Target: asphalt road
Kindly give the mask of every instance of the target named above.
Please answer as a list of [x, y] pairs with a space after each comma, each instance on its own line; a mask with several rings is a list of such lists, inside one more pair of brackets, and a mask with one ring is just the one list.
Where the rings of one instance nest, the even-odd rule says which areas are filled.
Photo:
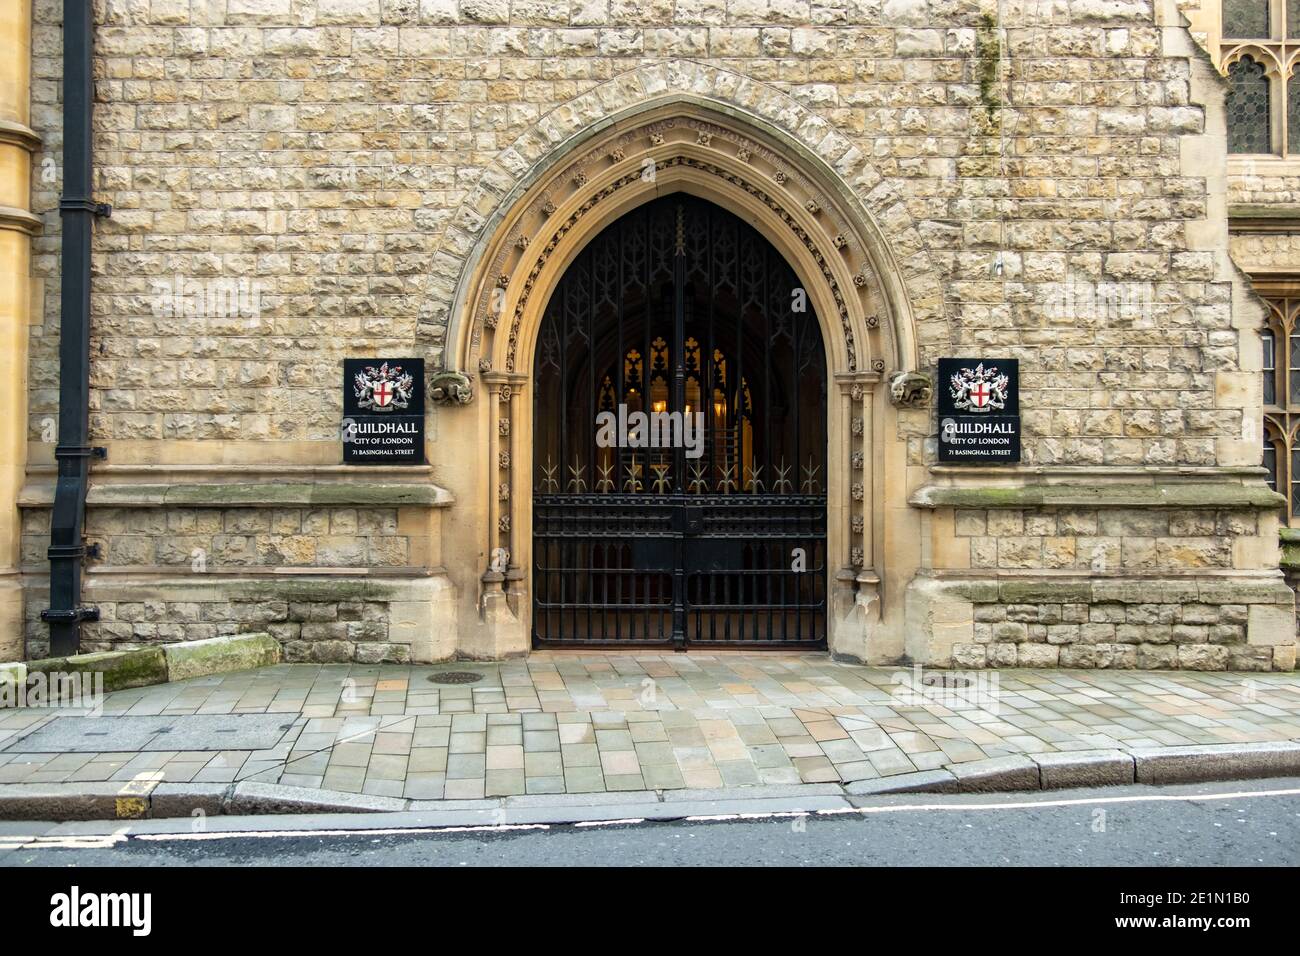
[[[399, 865], [470, 866], [595, 865], [650, 866], [1025, 865], [1148, 866], [1295, 865], [1300, 863], [1300, 778], [1168, 788], [1130, 787], [1048, 794], [968, 796], [917, 795], [879, 799], [861, 813], [733, 820], [606, 824], [595, 826], [560, 824], [509, 830], [440, 831], [417, 827], [409, 832], [338, 832], [325, 815], [310, 820], [311, 830], [277, 832], [279, 817], [243, 818], [262, 835], [192, 831], [191, 821], [177, 821], [173, 833], [120, 834], [97, 845], [93, 836], [77, 837], [75, 846], [51, 844], [58, 838], [48, 825], [7, 823], [0, 830], [0, 867], [47, 866], [368, 866]], [[399, 814], [370, 824], [392, 829], [403, 825]]]

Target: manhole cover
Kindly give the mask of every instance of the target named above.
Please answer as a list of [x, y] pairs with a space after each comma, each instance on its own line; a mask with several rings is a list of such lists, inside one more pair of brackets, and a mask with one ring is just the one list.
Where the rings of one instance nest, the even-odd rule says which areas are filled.
[[925, 686], [951, 688], [967, 688], [973, 685], [972, 679], [965, 676], [946, 674], [929, 674], [922, 679]]
[[457, 685], [474, 683], [483, 679], [483, 675], [474, 672], [450, 671], [430, 675], [429, 681], [436, 684]]

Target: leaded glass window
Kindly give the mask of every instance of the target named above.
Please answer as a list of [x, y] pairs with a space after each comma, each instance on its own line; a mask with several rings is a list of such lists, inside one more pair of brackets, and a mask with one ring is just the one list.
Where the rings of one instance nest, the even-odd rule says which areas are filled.
[[1288, 152], [1292, 154], [1300, 154], [1300, 77], [1293, 77], [1287, 84], [1287, 120]]
[[1227, 98], [1227, 108], [1229, 151], [1233, 153], [1259, 154], [1271, 152], [1269, 80], [1263, 64], [1246, 55], [1229, 67], [1230, 87]]
[[1263, 400], [1265, 405], [1272, 406], [1277, 404], [1276, 358], [1275, 353], [1276, 344], [1274, 334], [1270, 329], [1262, 333], [1263, 369]]
[[[1238, 39], [1262, 39], [1271, 37], [1269, 9], [1269, 0], [1224, 0], [1222, 8], [1223, 36]], [[1288, 0], [1289, 5], [1295, 0]]]
[[1257, 280], [1257, 287], [1268, 309], [1267, 326], [1261, 333], [1264, 418], [1262, 462], [1268, 472], [1270, 486], [1289, 498], [1282, 514], [1285, 521], [1300, 525], [1300, 285], [1291, 280]]
[[1227, 102], [1228, 143], [1229, 153], [1251, 155], [1300, 156], [1300, 65], [1300, 0], [1221, 0], [1217, 30], [1209, 33], [1212, 53], [1229, 83]]

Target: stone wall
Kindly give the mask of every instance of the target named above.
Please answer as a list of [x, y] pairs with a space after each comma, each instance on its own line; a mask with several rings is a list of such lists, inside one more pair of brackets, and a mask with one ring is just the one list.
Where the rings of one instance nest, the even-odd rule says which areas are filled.
[[[539, 2], [535, 0], [247, 0], [207, 3], [122, 1], [99, 6], [96, 194], [115, 208], [96, 231], [94, 441], [116, 443], [333, 442], [338, 428], [338, 360], [359, 348], [446, 360], [446, 307], [458, 277], [441, 269], [456, 224], [472, 216], [480, 177], [491, 161], [577, 96], [602, 87], [613, 104], [647, 63], [699, 62], [788, 98], [870, 157], [884, 189], [898, 194], [926, 247], [920, 256], [944, 278], [941, 323], [921, 326], [922, 365], [963, 345], [1021, 357], [1024, 406], [1108, 413], [1127, 393], [1144, 407], [1169, 408], [1179, 427], [1153, 434], [1114, 416], [1084, 435], [1062, 414], [1026, 418], [1026, 461], [1214, 463], [1241, 430], [1242, 407], [1222, 383], [1244, 367], [1230, 312], [1232, 275], [1196, 223], [1210, 216], [1205, 176], [1185, 167], [1184, 140], [1206, 131], [1205, 106], [1192, 99], [1194, 48], [1157, 24], [1152, 0], [1075, 0], [1055, 4], [853, 0], [847, 4], [723, 2]], [[35, 12], [34, 115], [57, 164], [59, 3], [38, 0]], [[56, 296], [49, 296], [32, 338], [30, 435], [55, 411]], [[1134, 316], [1084, 317], [1061, 294], [1068, 284], [1117, 284], [1161, 307]], [[37, 242], [36, 274], [57, 276], [57, 183], [36, 182], [33, 201], [47, 228]]]
[[[95, 566], [158, 566], [224, 569], [236, 567], [407, 567], [412, 555], [412, 535], [420, 535], [416, 547], [427, 546], [427, 529], [399, 527], [399, 509], [332, 508], [294, 509], [225, 508], [221, 509], [178, 508], [163, 510], [132, 508], [96, 508], [89, 512], [86, 524], [86, 541], [101, 548]], [[24, 564], [35, 569], [44, 564], [49, 540], [49, 512], [28, 510], [24, 522]]]
[[[87, 596], [105, 611], [89, 638], [102, 643], [171, 640], [179, 626], [274, 630], [296, 658], [448, 657], [457, 652], [520, 653], [528, 642], [528, 566], [484, 573], [502, 535], [526, 526], [526, 483], [500, 476], [525, 425], [500, 411], [530, 402], [525, 374], [468, 361], [452, 330], [484, 334], [457, 292], [488, 267], [474, 257], [496, 243], [528, 250], [529, 236], [497, 235], [515, 188], [586, 162], [597, 179], [635, 155], [582, 157], [579, 144], [609, 121], [689, 95], [694, 108], [742, 132], [712, 141], [706, 129], [682, 148], [725, 155], [810, 218], [820, 214], [813, 181], [858, 220], [805, 254], [848, 262], [851, 236], [883, 236], [868, 268], [843, 276], [834, 296], [887, 288], [890, 306], [851, 319], [892, 342], [895, 363], [931, 371], [939, 355], [1000, 354], [1020, 359], [1024, 469], [1058, 470], [1082, 488], [1096, 480], [1069, 469], [1154, 469], [1214, 483], [1219, 471], [1259, 466], [1259, 310], [1228, 254], [1221, 85], [1167, 0], [846, 0], [649, 0], [101, 0], [96, 7], [96, 198], [114, 205], [94, 237], [91, 440], [109, 450], [90, 504], [89, 536], [104, 549], [88, 575]], [[897, 660], [917, 627], [956, 636], [923, 660], [952, 663], [955, 646], [976, 646], [974, 608], [993, 616], [1002, 598], [954, 598], [939, 611], [902, 593], [932, 572], [999, 579], [1005, 573], [1240, 575], [1246, 590], [1271, 573], [1258, 502], [1239, 509], [1208, 495], [1181, 515], [1093, 514], [1087, 507], [962, 508], [963, 531], [919, 554], [924, 517], [905, 503], [936, 461], [931, 410], [889, 406], [884, 361], [861, 367], [834, 415], [855, 449], [828, 480], [845, 490], [827, 509], [844, 528], [830, 576], [847, 595], [848, 646], [871, 661]], [[420, 550], [386, 503], [337, 497], [356, 476], [311, 472], [338, 465], [343, 357], [410, 355], [469, 373], [478, 397], [471, 408], [431, 411], [428, 474], [460, 502]], [[34, 158], [33, 206], [46, 228], [33, 244], [39, 313], [29, 327], [27, 427], [34, 489], [27, 497], [28, 622], [43, 600], [39, 576], [57, 389], [60, 2], [34, 2], [32, 121], [45, 140]], [[310, 471], [297, 502], [213, 500], [202, 491], [234, 464], [272, 482], [282, 466]], [[133, 501], [125, 485], [180, 466], [196, 469], [179, 490]], [[590, 176], [575, 167], [560, 202], [577, 204]], [[1042, 628], [1079, 624], [1063, 619], [1024, 621], [1027, 648]], [[1097, 593], [1069, 604], [1114, 604]], [[1212, 626], [1236, 626], [1231, 609]]]
[[[100, 620], [84, 626], [82, 651], [126, 649], [242, 633], [267, 632], [282, 643], [287, 661], [372, 663], [440, 660], [453, 656], [455, 647], [454, 594], [444, 574], [368, 580], [362, 575], [339, 579], [307, 575], [286, 580], [217, 575], [180, 579], [148, 574], [122, 575], [120, 580], [102, 574], [89, 577], [85, 598], [99, 608]], [[38, 619], [46, 595], [38, 591], [28, 603], [26, 626], [27, 656], [35, 660], [48, 656], [48, 628]]]
[[1056, 509], [956, 510], [955, 534], [969, 540], [971, 568], [1078, 570], [1102, 572], [1184, 569], [1231, 568], [1234, 562], [1234, 543], [1244, 536], [1256, 537], [1259, 532], [1257, 513], [1247, 510], [1191, 511], [1144, 508], [1080, 509]]
[[969, 579], [939, 584], [947, 598], [967, 608], [967, 628], [951, 643], [948, 664], [955, 667], [1049, 667], [1223, 670], [1293, 670], [1296, 656], [1294, 594], [1282, 579], [1247, 583], [1231, 579], [1152, 578], [1138, 580], [1059, 578], [1046, 583], [1011, 579]]

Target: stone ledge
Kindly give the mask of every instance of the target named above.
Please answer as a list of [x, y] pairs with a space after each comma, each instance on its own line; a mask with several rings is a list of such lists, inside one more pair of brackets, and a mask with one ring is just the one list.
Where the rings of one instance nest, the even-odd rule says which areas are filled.
[[[97, 484], [93, 483], [87, 495], [87, 506], [129, 508], [184, 507], [201, 508], [224, 507], [401, 507], [406, 506], [447, 507], [455, 501], [450, 492], [430, 483], [424, 484], [389, 482], [231, 482], [156, 484], [132, 483]], [[49, 507], [53, 504], [54, 486], [53, 482], [40, 482], [25, 486], [18, 500], [21, 507]]]
[[1280, 566], [1284, 571], [1293, 572], [1300, 572], [1300, 528], [1291, 528], [1285, 527], [1280, 529], [1279, 536], [1281, 548]]
[[1003, 603], [1008, 604], [1114, 603], [1127, 604], [1190, 603], [1219, 604], [1292, 604], [1295, 594], [1280, 576], [1243, 578], [1226, 576], [1123, 578], [1055, 577], [1033, 580], [991, 576], [982, 578], [930, 578], [945, 594], [977, 604]]
[[268, 634], [256, 633], [243, 635], [226, 636], [163, 646], [163, 650], [166, 660], [168, 681], [175, 681], [232, 671], [247, 670], [280, 663], [282, 656], [281, 644]]
[[1016, 487], [927, 485], [917, 490], [908, 500], [911, 505], [922, 508], [1011, 509], [1047, 507], [1086, 508], [1151, 508], [1275, 509], [1286, 503], [1283, 497], [1265, 486], [1246, 485], [1232, 482], [1161, 482], [1152, 484], [1030, 485]]
[[280, 662], [282, 654], [280, 644], [267, 633], [250, 633], [196, 641], [115, 651], [108, 651], [10, 664], [0, 664], [0, 680], [13, 683], [33, 674], [69, 673], [103, 675], [103, 691], [108, 692], [233, 671], [250, 669]]

